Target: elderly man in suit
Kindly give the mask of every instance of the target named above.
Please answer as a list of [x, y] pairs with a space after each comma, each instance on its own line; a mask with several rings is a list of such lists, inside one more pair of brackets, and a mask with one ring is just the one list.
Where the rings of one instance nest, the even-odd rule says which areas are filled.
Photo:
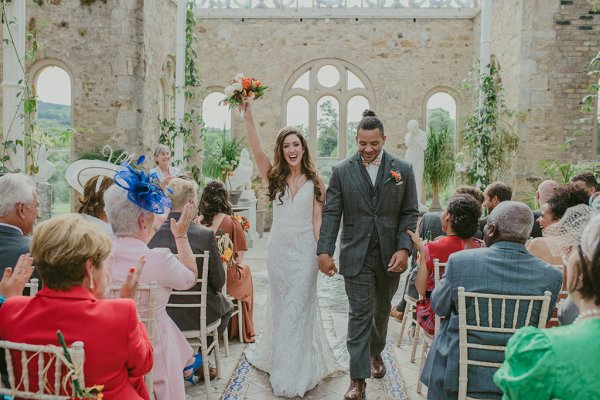
[[[206, 315], [208, 325], [221, 318], [221, 323], [218, 328], [219, 337], [223, 334], [228, 325], [234, 305], [223, 295], [222, 290], [226, 282], [225, 270], [223, 267], [214, 232], [207, 228], [192, 222], [188, 230], [188, 239], [194, 254], [199, 254], [209, 250], [208, 286]], [[169, 183], [167, 193], [172, 202], [172, 209], [167, 219], [160, 227], [148, 244], [148, 248], [169, 248], [173, 254], [177, 253], [176, 243], [170, 227], [170, 219], [179, 220], [184, 206], [192, 200], [197, 205], [197, 184], [190, 179], [172, 178]], [[200, 311], [196, 308], [167, 308], [167, 312], [181, 330], [200, 330]], [[186, 296], [173, 296], [170, 301], [174, 303], [199, 303], [199, 299]], [[199, 284], [189, 289], [191, 291], [200, 291]], [[216, 370], [211, 368], [211, 380], [216, 376]], [[202, 268], [201, 261], [198, 262], [198, 271], [200, 275]], [[213, 338], [209, 336], [209, 344]]]
[[[534, 295], [543, 296], [546, 290], [552, 293], [549, 316], [554, 308], [562, 283], [562, 275], [560, 271], [528, 253], [524, 245], [529, 236], [533, 223], [532, 211], [522, 203], [511, 201], [503, 201], [494, 208], [490, 215], [484, 233], [486, 248], [468, 250], [452, 254], [449, 259], [442, 279], [431, 294], [431, 306], [435, 313], [444, 319], [439, 333], [435, 337], [420, 378], [428, 387], [427, 399], [456, 399], [458, 394], [459, 349], [458, 296], [458, 287], [464, 287], [466, 291], [510, 295]], [[502, 392], [493, 382], [494, 368], [469, 367], [468, 396], [478, 398], [502, 398]], [[481, 344], [505, 345], [509, 338], [509, 334], [488, 333], [477, 336]], [[494, 362], [503, 362], [503, 354], [487, 352], [480, 357], [485, 361]], [[533, 309], [531, 323], [536, 325], [539, 318], [540, 306]]]
[[357, 135], [358, 153], [334, 166], [327, 191], [317, 251], [319, 258], [319, 269], [329, 277], [336, 273], [336, 266], [332, 259], [340, 224], [343, 216], [340, 256], [340, 274], [344, 276], [345, 287], [349, 302], [349, 316], [347, 345], [350, 356], [350, 387], [344, 397], [348, 400], [364, 399], [366, 377], [382, 378], [386, 371], [380, 354], [385, 346], [391, 300], [398, 287], [400, 274], [406, 270], [408, 257], [412, 248], [412, 242], [405, 230], [415, 230], [418, 213], [415, 181], [411, 165], [382, 150], [385, 140], [383, 125], [373, 112], [367, 111], [358, 126]]
[[15, 266], [20, 255], [28, 253], [31, 239], [28, 235], [32, 232], [34, 224], [38, 215], [38, 208], [39, 204], [34, 181], [32, 177], [21, 173], [8, 173], [0, 177], [0, 277], [5, 268]]
[[535, 197], [538, 204], [539, 208], [533, 212], [534, 218], [534, 224], [530, 236], [534, 238], [538, 237], [542, 237], [542, 230], [539, 223], [539, 219], [541, 215], [541, 206], [547, 202], [549, 198], [555, 194], [555, 189], [559, 188], [560, 186], [558, 182], [551, 180], [545, 180], [538, 186]]

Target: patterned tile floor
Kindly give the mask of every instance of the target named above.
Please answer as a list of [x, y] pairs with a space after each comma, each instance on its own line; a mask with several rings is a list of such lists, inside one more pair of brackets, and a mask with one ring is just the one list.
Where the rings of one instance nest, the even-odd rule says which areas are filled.
[[[411, 343], [406, 334], [401, 348], [395, 346], [400, 326], [396, 320], [390, 319], [388, 334], [388, 345], [382, 355], [388, 371], [384, 379], [368, 379], [367, 384], [367, 400], [419, 400], [425, 398], [426, 387], [421, 396], [415, 392], [418, 375], [419, 356], [414, 364], [410, 362]], [[238, 400], [265, 400], [278, 399], [271, 392], [268, 374], [253, 368], [243, 358], [244, 345], [237, 341], [229, 343], [230, 351], [229, 357], [224, 357], [223, 344], [221, 342], [221, 378], [211, 382], [210, 391], [211, 399]], [[345, 336], [347, 320], [347, 303], [342, 277], [328, 278], [320, 275], [318, 282], [319, 303], [324, 323], [328, 333], [340, 337]], [[267, 300], [266, 247], [267, 235], [261, 239], [258, 239], [247, 253], [245, 261], [252, 269], [254, 284], [255, 306], [255, 323], [257, 332], [261, 332], [264, 316], [262, 311]], [[342, 400], [349, 384], [349, 378], [346, 373], [323, 381], [314, 389], [304, 395], [304, 399], [327, 400]], [[206, 399], [204, 383], [196, 386], [186, 383], [187, 399]], [[420, 345], [416, 355], [420, 356]], [[398, 293], [394, 302], [401, 297]]]

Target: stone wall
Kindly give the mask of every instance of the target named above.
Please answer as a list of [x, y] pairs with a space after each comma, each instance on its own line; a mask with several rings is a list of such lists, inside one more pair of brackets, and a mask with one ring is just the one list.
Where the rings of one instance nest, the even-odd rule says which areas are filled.
[[[284, 87], [294, 72], [306, 63], [318, 59], [340, 59], [351, 63], [367, 75], [373, 87], [376, 99], [371, 106], [382, 119], [388, 135], [387, 150], [403, 156], [405, 149], [403, 141], [407, 122], [416, 118], [424, 126], [424, 114], [423, 103], [427, 94], [437, 87], [457, 88], [467, 74], [472, 63], [472, 20], [392, 19], [327, 20], [322, 19], [288, 20], [275, 19], [221, 20], [206, 19], [200, 23], [197, 31], [199, 42], [198, 61], [205, 85], [224, 87], [233, 76], [240, 71], [259, 78], [270, 86], [268, 93], [254, 108], [255, 118], [268, 153], [273, 148], [276, 132], [286, 123], [282, 119], [282, 99]], [[235, 115], [233, 127], [236, 135], [244, 135], [243, 121]], [[460, 110], [464, 110], [462, 99], [458, 99]]]

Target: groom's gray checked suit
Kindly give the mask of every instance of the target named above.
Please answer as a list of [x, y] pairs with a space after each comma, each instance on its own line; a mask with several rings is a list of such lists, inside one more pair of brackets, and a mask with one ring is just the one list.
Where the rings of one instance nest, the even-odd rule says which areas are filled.
[[[411, 165], [382, 150], [382, 159], [374, 186], [364, 166], [359, 153], [334, 166], [326, 195], [317, 254], [334, 254], [335, 244], [341, 221], [343, 216], [339, 265], [339, 270], [345, 281], [345, 287], [350, 305], [347, 343], [350, 359], [350, 379], [361, 379], [370, 377], [370, 356], [379, 356], [385, 345], [391, 300], [398, 287], [400, 273], [387, 272], [389, 261], [394, 253], [401, 249], [412, 250], [412, 242], [405, 230], [415, 230], [418, 215], [416, 186]], [[400, 172], [400, 183], [393, 178], [386, 183], [392, 171]]]

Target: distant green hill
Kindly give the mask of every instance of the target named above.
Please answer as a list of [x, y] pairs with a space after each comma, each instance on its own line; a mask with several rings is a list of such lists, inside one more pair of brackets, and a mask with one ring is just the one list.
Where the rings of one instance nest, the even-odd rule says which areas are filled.
[[38, 101], [37, 106], [38, 122], [41, 127], [48, 130], [58, 130], [62, 131], [71, 127], [71, 106], [67, 105], [63, 105]]

